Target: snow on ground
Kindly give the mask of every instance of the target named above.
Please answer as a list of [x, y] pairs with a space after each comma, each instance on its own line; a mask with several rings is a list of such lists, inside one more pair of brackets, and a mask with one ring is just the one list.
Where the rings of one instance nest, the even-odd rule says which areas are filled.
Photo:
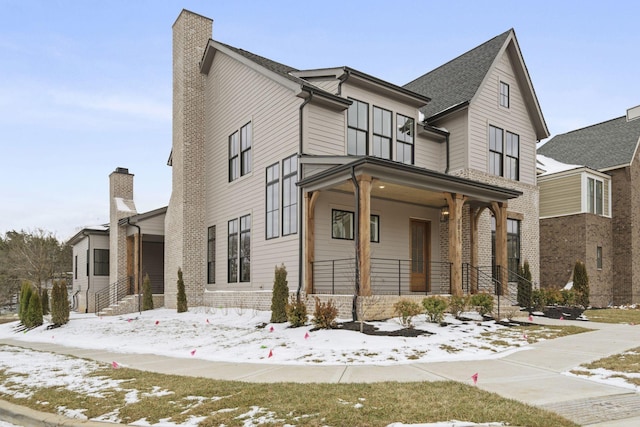
[[[249, 310], [194, 307], [186, 313], [177, 314], [175, 310], [159, 309], [132, 314], [125, 317], [99, 317], [93, 314], [72, 314], [70, 322], [61, 328], [47, 330], [46, 324], [25, 333], [15, 333], [16, 322], [0, 325], [0, 337], [26, 341], [55, 343], [60, 345], [125, 353], [152, 353], [167, 356], [222, 361], [281, 364], [371, 364], [384, 365], [401, 363], [483, 359], [499, 357], [526, 348], [528, 342], [520, 337], [504, 338], [501, 343], [492, 343], [492, 338], [480, 334], [506, 328], [491, 321], [474, 321], [462, 322], [451, 317], [445, 318], [451, 325], [445, 327], [425, 321], [425, 315], [414, 319], [415, 329], [426, 331], [432, 334], [415, 337], [372, 336], [346, 330], [312, 330], [312, 324], [298, 328], [289, 328], [288, 323], [270, 324], [270, 312]], [[381, 330], [390, 331], [402, 329], [398, 321], [393, 319], [383, 322], [369, 322]]]

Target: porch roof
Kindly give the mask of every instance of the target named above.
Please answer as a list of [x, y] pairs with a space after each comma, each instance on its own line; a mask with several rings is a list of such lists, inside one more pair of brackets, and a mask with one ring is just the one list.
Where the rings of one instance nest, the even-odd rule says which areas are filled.
[[437, 207], [446, 206], [446, 200], [442, 193], [446, 192], [466, 195], [470, 204], [486, 204], [494, 201], [504, 202], [522, 195], [520, 191], [489, 184], [414, 166], [375, 157], [355, 157], [353, 161], [344, 164], [340, 164], [301, 180], [298, 185], [308, 191], [333, 189], [337, 190], [352, 191], [351, 183], [352, 175], [369, 175], [376, 181], [372, 189], [372, 196], [394, 200], [416, 203]]

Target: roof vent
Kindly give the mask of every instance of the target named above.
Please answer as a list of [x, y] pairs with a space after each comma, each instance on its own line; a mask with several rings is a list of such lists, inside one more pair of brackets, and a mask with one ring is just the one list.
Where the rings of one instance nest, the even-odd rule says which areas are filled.
[[128, 168], [118, 167], [115, 169], [115, 173], [125, 174], [129, 174]]
[[640, 118], [640, 105], [635, 107], [634, 107], [627, 110], [627, 121], [629, 121]]

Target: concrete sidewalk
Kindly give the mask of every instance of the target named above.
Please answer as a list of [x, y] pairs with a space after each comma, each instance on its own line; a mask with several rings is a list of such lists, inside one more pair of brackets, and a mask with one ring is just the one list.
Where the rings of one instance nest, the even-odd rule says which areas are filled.
[[0, 343], [96, 360], [107, 363], [114, 361], [131, 368], [161, 373], [250, 382], [355, 383], [390, 381], [402, 382], [452, 380], [472, 384], [471, 375], [478, 373], [478, 387], [505, 397], [553, 411], [583, 426], [601, 427], [640, 426], [640, 395], [630, 390], [561, 374], [579, 365], [640, 346], [640, 326], [593, 323], [536, 318], [535, 323], [543, 324], [575, 325], [594, 329], [594, 331], [532, 344], [531, 349], [516, 352], [499, 359], [472, 361], [402, 364], [389, 366], [363, 365], [306, 366], [217, 362], [192, 359], [186, 365], [182, 359], [146, 354], [125, 354], [65, 347], [48, 343], [30, 343], [5, 339]]

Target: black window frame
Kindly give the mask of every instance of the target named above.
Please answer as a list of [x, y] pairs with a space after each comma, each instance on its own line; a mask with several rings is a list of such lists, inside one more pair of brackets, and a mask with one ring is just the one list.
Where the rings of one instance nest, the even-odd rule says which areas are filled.
[[216, 284], [215, 279], [216, 245], [216, 227], [217, 226], [213, 225], [207, 228], [207, 284]]
[[503, 171], [505, 178], [517, 181], [519, 180], [519, 168], [520, 136], [510, 131], [505, 131], [505, 139], [504, 158], [505, 163]]
[[232, 182], [240, 177], [240, 154], [239, 135], [239, 131], [236, 131], [230, 135], [228, 144], [229, 146], [229, 182]]
[[298, 201], [297, 176], [298, 170], [297, 153], [282, 160], [282, 236], [297, 234], [298, 230]]
[[252, 122], [249, 122], [240, 128], [240, 176], [244, 176], [250, 173], [252, 169]]
[[[503, 162], [504, 164], [504, 129], [489, 124], [489, 173], [496, 176], [503, 176], [504, 167]], [[499, 167], [499, 171], [495, 169]]]
[[500, 106], [506, 108], [510, 108], [510, 88], [509, 84], [504, 82], [505, 81], [500, 81], [499, 88], [499, 92]]
[[[352, 211], [332, 208], [331, 219], [331, 235], [332, 239], [341, 240], [354, 240], [355, 230], [355, 213]], [[350, 231], [349, 235], [344, 237], [340, 236], [336, 236], [335, 231], [334, 223], [336, 219], [336, 215], [340, 215], [347, 218], [350, 218]], [[376, 231], [370, 233], [370, 242], [375, 243], [380, 243], [380, 216], [375, 214], [370, 214], [370, 228], [375, 225]], [[376, 221], [371, 221], [374, 217]]]
[[[414, 146], [415, 124], [414, 118], [403, 115], [399, 113], [396, 113], [396, 161], [406, 164], [414, 165]], [[406, 146], [410, 146], [410, 160], [408, 163], [405, 158]], [[406, 123], [410, 123], [409, 127]], [[404, 131], [404, 129], [408, 129], [408, 131]], [[402, 153], [402, 156], [399, 154]]]
[[[347, 110], [347, 155], [360, 156], [366, 156], [369, 152], [369, 104], [349, 97], [352, 103]], [[364, 135], [364, 153], [359, 149], [362, 142], [359, 138]], [[355, 148], [355, 153], [350, 149], [353, 144]], [[364, 123], [360, 122], [362, 117], [364, 119]], [[364, 110], [366, 113], [362, 116]]]
[[280, 215], [280, 162], [273, 163], [265, 168], [265, 177], [266, 181], [265, 188], [265, 239], [267, 240], [277, 238], [280, 236], [280, 225], [279, 221]]
[[228, 221], [227, 240], [228, 245], [227, 256], [227, 279], [228, 283], [237, 283], [239, 275], [238, 265], [239, 241], [239, 218], [235, 218]]
[[75, 255], [74, 258], [74, 278], [77, 279], [78, 279], [78, 255]]
[[109, 276], [109, 249], [94, 248], [93, 255], [94, 258], [93, 273], [94, 276]]
[[[372, 141], [371, 154], [376, 157], [391, 160], [393, 156], [393, 149], [392, 145], [393, 141], [393, 112], [391, 111], [374, 105], [372, 108]], [[383, 149], [385, 146], [388, 151], [388, 156], [384, 156]], [[385, 123], [388, 118], [388, 125], [385, 127]]]
[[602, 270], [603, 266], [603, 250], [602, 246], [597, 246], [596, 249], [596, 267], [598, 270]]
[[239, 254], [239, 276], [238, 278], [240, 283], [246, 283], [251, 281], [251, 268], [250, 264], [251, 244], [251, 215], [248, 214], [240, 217]]

